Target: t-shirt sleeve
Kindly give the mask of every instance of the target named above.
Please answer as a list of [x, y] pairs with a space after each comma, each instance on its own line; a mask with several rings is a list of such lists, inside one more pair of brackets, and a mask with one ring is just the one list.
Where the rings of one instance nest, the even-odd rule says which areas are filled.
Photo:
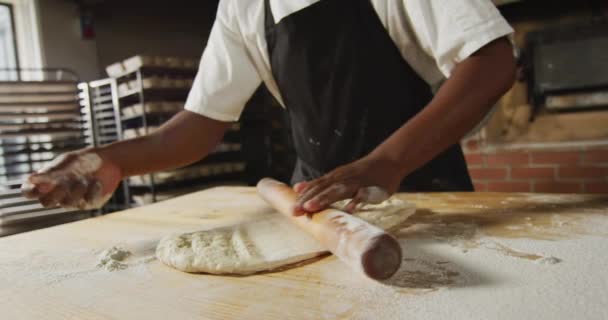
[[261, 78], [247, 52], [241, 35], [238, 29], [238, 25], [223, 7], [225, 2], [220, 4], [216, 20], [213, 26], [205, 49], [202, 56], [199, 68], [186, 102], [185, 109], [219, 121], [231, 122], [238, 120], [247, 102], [261, 83]]
[[415, 34], [424, 50], [435, 59], [438, 67], [445, 76], [449, 77], [454, 66], [467, 58], [484, 46], [493, 41], [510, 34], [514, 31], [490, 0], [418, 0], [404, 2]]

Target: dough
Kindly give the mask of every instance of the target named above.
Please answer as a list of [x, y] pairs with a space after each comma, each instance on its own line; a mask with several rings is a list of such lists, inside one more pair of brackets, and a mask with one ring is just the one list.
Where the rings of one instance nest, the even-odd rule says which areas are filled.
[[[266, 218], [254, 221], [232, 226], [164, 237], [159, 243], [156, 250], [156, 255], [159, 260], [168, 265], [182, 271], [195, 273], [200, 272], [216, 274], [248, 274], [275, 269], [309, 259], [328, 252], [316, 240], [280, 214], [276, 212]], [[383, 229], [388, 230], [399, 225], [415, 212], [415, 205], [398, 199], [390, 199], [380, 204], [363, 206], [355, 215]], [[346, 201], [335, 205], [337, 207], [345, 206]]]

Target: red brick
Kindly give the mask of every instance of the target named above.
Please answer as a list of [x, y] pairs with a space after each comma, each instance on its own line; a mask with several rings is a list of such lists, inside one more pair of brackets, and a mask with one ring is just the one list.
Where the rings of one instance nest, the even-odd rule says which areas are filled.
[[584, 162], [589, 163], [604, 163], [608, 164], [608, 150], [593, 150], [585, 152], [584, 157]]
[[582, 183], [576, 182], [534, 182], [534, 192], [551, 193], [578, 193], [582, 192]]
[[482, 165], [484, 164], [484, 158], [482, 154], [476, 153], [466, 153], [465, 156], [466, 161], [469, 166]]
[[503, 180], [507, 178], [507, 170], [504, 168], [470, 168], [469, 172], [473, 180]]
[[566, 166], [559, 168], [559, 177], [566, 179], [604, 179], [608, 177], [608, 167], [592, 166]]
[[608, 194], [608, 182], [594, 182], [592, 183], [585, 183], [585, 186], [584, 191], [587, 193]]
[[482, 192], [487, 191], [487, 184], [484, 182], [474, 182], [474, 190], [478, 192]]
[[549, 167], [540, 167], [538, 168], [511, 168], [511, 178], [514, 179], [551, 179], [551, 180], [555, 179], [555, 168]]
[[472, 139], [465, 141], [464, 146], [466, 150], [474, 151], [479, 150], [479, 146], [480, 144], [478, 140], [473, 138], [474, 139]]
[[531, 153], [531, 162], [534, 164], [575, 164], [579, 163], [580, 156], [578, 152], [571, 151], [565, 152], [535, 152]]
[[531, 190], [529, 182], [489, 182], [487, 185], [487, 191], [504, 192], [530, 192]]
[[487, 165], [520, 165], [529, 163], [529, 156], [527, 153], [519, 152], [511, 152], [507, 153], [499, 153], [487, 156], [486, 161]]

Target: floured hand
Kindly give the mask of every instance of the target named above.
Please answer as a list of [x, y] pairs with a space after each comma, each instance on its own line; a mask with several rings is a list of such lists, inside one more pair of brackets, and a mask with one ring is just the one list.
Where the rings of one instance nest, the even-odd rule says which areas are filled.
[[29, 199], [37, 199], [44, 207], [60, 206], [69, 208], [90, 209], [98, 208], [107, 202], [118, 185], [121, 179], [120, 169], [109, 161], [103, 159], [96, 153], [89, 149], [62, 154], [44, 168], [30, 176], [22, 186], [22, 194]]
[[369, 157], [366, 157], [349, 164], [342, 166], [315, 180], [299, 183], [294, 186], [294, 190], [299, 194], [294, 210], [296, 216], [320, 211], [326, 209], [335, 202], [348, 199], [352, 199], [345, 209], [349, 212], [353, 212], [359, 203], [367, 203], [376, 204], [387, 200], [398, 188], [402, 179], [401, 175], [397, 174], [390, 163]]

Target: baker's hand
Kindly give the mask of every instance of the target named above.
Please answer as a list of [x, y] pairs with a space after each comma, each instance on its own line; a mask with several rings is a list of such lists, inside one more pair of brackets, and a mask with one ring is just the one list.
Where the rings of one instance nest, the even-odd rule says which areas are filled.
[[294, 209], [294, 215], [298, 216], [323, 210], [339, 200], [352, 199], [346, 207], [346, 211], [353, 212], [359, 203], [379, 203], [387, 199], [398, 190], [402, 177], [398, 172], [395, 165], [387, 161], [368, 156], [349, 164], [337, 168], [331, 172], [315, 180], [299, 183], [293, 186], [298, 195]]
[[97, 153], [90, 149], [86, 149], [63, 154], [52, 161], [48, 166], [29, 176], [22, 186], [22, 193], [26, 198], [39, 200], [44, 207], [60, 206], [69, 208], [94, 209], [103, 206], [109, 199], [121, 180], [120, 169], [110, 161], [102, 159]]

